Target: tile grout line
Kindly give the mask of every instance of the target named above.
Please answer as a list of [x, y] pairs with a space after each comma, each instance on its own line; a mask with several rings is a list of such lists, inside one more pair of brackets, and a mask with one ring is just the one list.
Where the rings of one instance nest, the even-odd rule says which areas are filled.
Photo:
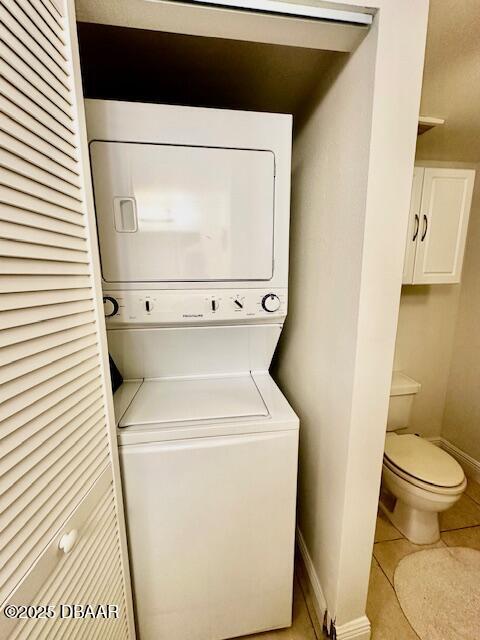
[[468, 529], [480, 528], [480, 523], [478, 524], [462, 526], [464, 527], [458, 527], [450, 529], [445, 529], [440, 531], [440, 536], [441, 534], [446, 533]]
[[[311, 614], [306, 595], [303, 587], [302, 582], [299, 578], [297, 570], [295, 570], [295, 576], [299, 586], [305, 605], [310, 623], [316, 640], [324, 640], [324, 638], [318, 636], [316, 631], [316, 627], [312, 618], [312, 614]], [[318, 621], [318, 622], [320, 626], [320, 621]], [[324, 635], [322, 632], [322, 636]]]
[[406, 539], [403, 535], [399, 535], [401, 536], [397, 538], [390, 538], [383, 540], [378, 540], [374, 541], [374, 544], [377, 544], [385, 542], [394, 542], [399, 540]]
[[390, 580], [386, 574], [377, 558], [375, 558], [380, 569], [387, 581], [391, 586], [394, 593], [395, 598], [400, 610], [406, 621], [408, 625], [418, 640], [423, 640], [418, 635], [405, 614], [398, 599], [396, 591], [394, 585]]

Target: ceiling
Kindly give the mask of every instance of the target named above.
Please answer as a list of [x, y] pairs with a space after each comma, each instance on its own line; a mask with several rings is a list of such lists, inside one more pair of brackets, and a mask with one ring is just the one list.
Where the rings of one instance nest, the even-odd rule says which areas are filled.
[[425, 65], [420, 113], [421, 115], [445, 118], [446, 124], [430, 130], [419, 137], [417, 145], [417, 159], [480, 163], [480, 0], [430, 0], [430, 8]]

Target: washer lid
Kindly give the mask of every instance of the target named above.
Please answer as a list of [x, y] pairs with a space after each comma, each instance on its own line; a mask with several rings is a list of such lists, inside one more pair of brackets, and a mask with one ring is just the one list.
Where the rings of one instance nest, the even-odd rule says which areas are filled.
[[260, 417], [269, 415], [267, 408], [250, 374], [238, 375], [240, 376], [181, 378], [169, 378], [144, 381], [135, 397], [119, 423], [119, 427], [153, 424], [203, 420], [228, 419], [240, 417]]
[[413, 434], [407, 434], [399, 435], [394, 433], [387, 435], [385, 449], [385, 457], [398, 468], [413, 477], [433, 485], [443, 487], [453, 487], [461, 484], [464, 478], [464, 471], [454, 458], [438, 447], [426, 440]]

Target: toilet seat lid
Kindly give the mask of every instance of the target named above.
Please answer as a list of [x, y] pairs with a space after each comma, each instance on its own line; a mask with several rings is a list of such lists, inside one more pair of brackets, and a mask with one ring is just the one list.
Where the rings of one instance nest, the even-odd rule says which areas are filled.
[[391, 463], [409, 475], [420, 480], [439, 487], [454, 487], [460, 485], [464, 479], [464, 473], [462, 468], [455, 459], [446, 452], [425, 439], [412, 434], [388, 434], [386, 439], [385, 456]]

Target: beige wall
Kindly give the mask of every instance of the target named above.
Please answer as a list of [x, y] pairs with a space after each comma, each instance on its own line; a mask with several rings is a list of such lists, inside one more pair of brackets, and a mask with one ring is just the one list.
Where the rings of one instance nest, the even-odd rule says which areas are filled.
[[411, 426], [412, 430], [427, 436], [442, 436], [480, 461], [480, 311], [480, 165], [474, 163], [480, 162], [480, 58], [479, 53], [480, 3], [476, 0], [430, 0], [429, 24], [421, 105], [421, 114], [446, 118], [446, 124], [420, 136], [417, 146], [417, 159], [441, 161], [434, 163], [455, 166], [455, 161], [469, 164], [456, 165], [476, 169], [477, 173], [461, 285], [422, 287], [403, 287], [396, 348], [395, 367], [404, 370], [422, 383], [422, 390], [415, 400]]
[[421, 104], [421, 115], [442, 117], [446, 120], [445, 125], [438, 127], [419, 139], [417, 150], [422, 159], [469, 162], [480, 162], [480, 116], [479, 112], [480, 96], [480, 65], [479, 44], [480, 22], [480, 4], [478, 0], [430, 0], [429, 23]]
[[394, 369], [402, 371], [421, 383], [422, 387], [414, 401], [411, 420], [408, 431], [428, 437], [437, 437], [441, 435], [444, 408], [455, 328], [460, 286], [455, 285], [415, 285], [402, 287], [395, 356]]
[[310, 561], [310, 568], [324, 592], [331, 617], [336, 618], [337, 638], [367, 639], [370, 633], [365, 608], [378, 498], [397, 317], [411, 181], [428, 3], [410, 0], [399, 3], [381, 0], [374, 26], [360, 47], [328, 82], [294, 145], [292, 196], [291, 271], [289, 314], [274, 373], [300, 417], [299, 525]]
[[[480, 175], [477, 175], [462, 280], [460, 285], [404, 286], [402, 290], [394, 368], [402, 370], [422, 383], [422, 388], [414, 402], [410, 430], [431, 438], [442, 435], [467, 452], [480, 458], [480, 444], [475, 436], [474, 416], [480, 409], [474, 400], [477, 379], [480, 385], [480, 358], [475, 358], [476, 321], [480, 326], [480, 283], [478, 279], [480, 271]], [[444, 117], [447, 123], [420, 136], [417, 143], [417, 162], [437, 166], [454, 166], [479, 169], [480, 149], [480, 122], [478, 106], [480, 95], [480, 65], [479, 48], [480, 10], [478, 0], [431, 0], [421, 106], [421, 114]]]
[[480, 164], [477, 168], [477, 176], [469, 228], [468, 239], [462, 281], [455, 335], [453, 342], [452, 357], [447, 389], [442, 436], [480, 462]]
[[[339, 591], [344, 506], [356, 346], [363, 235], [364, 231], [370, 119], [372, 106], [374, 44], [365, 43], [344, 68], [339, 61], [325, 81], [306, 123], [295, 140], [292, 165], [292, 197], [289, 312], [278, 350], [274, 375], [300, 418], [301, 428], [299, 459], [299, 516], [298, 525], [315, 568], [332, 617], [336, 616], [340, 602]], [[358, 126], [350, 133], [349, 124], [359, 109]], [[336, 181], [350, 185], [348, 189], [335, 188]], [[353, 99], [346, 99], [346, 86]], [[362, 615], [362, 607], [354, 613]]]
[[[422, 384], [422, 388], [414, 401], [411, 420], [408, 431], [427, 437], [438, 437], [442, 435], [442, 430], [449, 377], [455, 338], [457, 318], [462, 286], [466, 276], [468, 256], [473, 250], [469, 246], [475, 208], [479, 208], [480, 178], [476, 182], [470, 223], [462, 283], [447, 285], [415, 285], [402, 287], [395, 353], [394, 369], [403, 371]], [[421, 148], [417, 145], [417, 163], [427, 166], [434, 166], [478, 169], [477, 164], [441, 161], [436, 162], [423, 160], [423, 150], [428, 147], [424, 141]], [[426, 133], [418, 139], [428, 138], [431, 133]]]

